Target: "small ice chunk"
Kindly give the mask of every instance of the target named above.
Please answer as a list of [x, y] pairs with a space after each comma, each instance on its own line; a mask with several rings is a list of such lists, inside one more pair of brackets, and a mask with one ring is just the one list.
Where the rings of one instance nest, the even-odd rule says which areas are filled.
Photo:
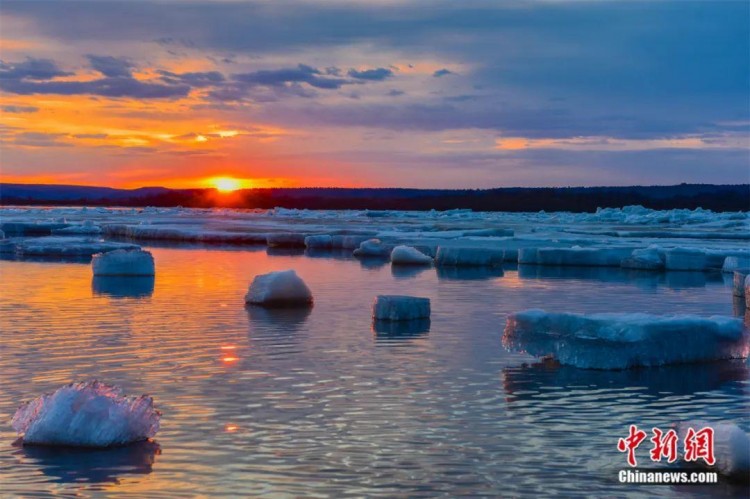
[[708, 318], [688, 315], [663, 316], [617, 313], [584, 315], [567, 313], [548, 313], [541, 310], [530, 310], [509, 315], [504, 334], [503, 341], [507, 348], [524, 351], [536, 356], [552, 355], [562, 364], [591, 369], [622, 369], [636, 367], [708, 361], [735, 358], [746, 358], [750, 352], [750, 334], [744, 328], [741, 320], [730, 317], [716, 316]]
[[677, 424], [677, 430], [679, 441], [684, 442], [690, 427], [696, 432], [708, 427], [713, 429], [714, 439], [713, 438], [715, 464], [710, 467], [701, 458], [695, 462], [700, 465], [708, 467], [723, 475], [746, 483], [750, 478], [750, 436], [735, 424], [728, 422], [721, 422], [717, 423], [698, 420], [681, 422]]
[[368, 239], [360, 244], [359, 248], [355, 249], [353, 253], [354, 256], [363, 257], [388, 257], [391, 252], [392, 246], [383, 244], [380, 239]]
[[621, 265], [623, 268], [640, 270], [660, 270], [664, 268], [664, 262], [659, 253], [659, 251], [653, 248], [649, 248], [645, 249], [637, 249], [632, 252], [631, 256], [622, 260]]
[[699, 271], [706, 269], [706, 255], [704, 251], [696, 249], [684, 248], [675, 248], [666, 251], [665, 268], [668, 270]]
[[401, 245], [396, 247], [392, 250], [390, 258], [393, 265], [429, 265], [433, 262], [430, 256], [426, 255], [415, 248], [410, 246]]
[[501, 266], [504, 260], [504, 250], [499, 248], [459, 247], [448, 247], [440, 246], [437, 251], [435, 261], [437, 266]]
[[306, 248], [332, 248], [333, 244], [333, 239], [331, 235], [313, 235], [305, 237], [304, 241]]
[[750, 274], [750, 269], [746, 268], [744, 269], [738, 269], [734, 271], [733, 276], [733, 295], [739, 297], [745, 296], [745, 284], [748, 274]]
[[306, 238], [305, 234], [297, 233], [268, 233], [266, 239], [267, 243], [269, 247], [305, 247], [305, 242]]
[[285, 270], [255, 276], [245, 297], [245, 303], [270, 307], [307, 306], [312, 305], [313, 299], [311, 291], [302, 279], [298, 276], [294, 270]]
[[745, 257], [743, 256], [727, 256], [724, 261], [722, 268], [722, 272], [727, 273], [732, 273], [736, 270], [743, 268], [750, 268], [750, 256]]
[[398, 295], [378, 295], [373, 306], [373, 320], [401, 321], [405, 321], [421, 319], [429, 319], [431, 311], [429, 298]]
[[155, 275], [155, 268], [153, 256], [150, 252], [138, 249], [121, 249], [93, 255], [92, 262], [93, 275], [98, 276], [151, 276]]
[[91, 447], [107, 447], [145, 440], [154, 436], [158, 432], [161, 413], [153, 407], [153, 399], [147, 395], [136, 396], [124, 396], [120, 388], [95, 381], [75, 383], [64, 386], [50, 394], [46, 394], [20, 406], [13, 417], [12, 426], [23, 438], [23, 444], [30, 444]]

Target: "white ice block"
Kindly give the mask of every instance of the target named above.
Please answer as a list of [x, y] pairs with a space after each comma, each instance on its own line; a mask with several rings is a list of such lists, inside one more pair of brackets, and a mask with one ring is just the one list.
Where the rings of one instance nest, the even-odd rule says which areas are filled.
[[430, 300], [427, 298], [397, 295], [378, 295], [373, 306], [373, 320], [402, 321], [422, 319], [428, 319], [431, 313], [430, 306]]
[[121, 249], [93, 255], [92, 262], [93, 275], [98, 276], [151, 276], [155, 275], [155, 268], [153, 256], [150, 252], [138, 249]]
[[125, 396], [119, 388], [95, 381], [67, 385], [50, 394], [46, 394], [20, 406], [13, 417], [12, 426], [23, 438], [24, 444], [94, 447], [107, 447], [126, 444], [151, 438], [158, 432], [161, 413], [153, 407], [153, 400], [149, 395], [133, 396]]
[[304, 281], [298, 276], [294, 270], [286, 270], [256, 276], [253, 280], [245, 297], [245, 303], [270, 307], [310, 306], [313, 301], [312, 293]]
[[622, 369], [634, 367], [709, 361], [734, 358], [746, 358], [750, 352], [750, 335], [740, 319], [722, 316], [702, 317], [687, 315], [659, 316], [643, 314], [612, 313], [585, 315], [566, 313], [548, 313], [541, 310], [530, 310], [509, 315], [503, 340], [507, 348], [524, 351], [536, 356], [552, 355], [561, 363], [583, 368], [600, 369]]
[[393, 265], [430, 265], [433, 260], [430, 256], [426, 255], [415, 248], [410, 246], [401, 245], [396, 247], [392, 250], [390, 258]]

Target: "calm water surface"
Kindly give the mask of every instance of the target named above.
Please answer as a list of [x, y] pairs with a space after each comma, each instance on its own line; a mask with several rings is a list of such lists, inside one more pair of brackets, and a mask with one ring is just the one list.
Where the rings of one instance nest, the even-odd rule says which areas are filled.
[[[615, 447], [628, 425], [665, 426], [682, 419], [731, 420], [750, 430], [749, 371], [745, 362], [614, 372], [587, 371], [541, 365], [525, 355], [505, 352], [500, 341], [508, 312], [539, 307], [551, 311], [734, 314], [731, 292], [719, 274], [634, 274], [612, 269], [507, 268], [505, 272], [413, 270], [395, 271], [381, 262], [363, 262], [334, 255], [312, 255], [256, 250], [152, 247], [157, 266], [157, 279], [92, 279], [89, 265], [81, 263], [0, 261], [0, 490], [9, 495], [241, 496], [267, 494], [282, 496], [455, 496], [582, 495], [635, 496], [743, 493], [735, 487], [624, 487], [615, 480], [626, 459]], [[15, 435], [8, 423], [18, 403], [75, 380], [92, 378], [120, 385], [129, 393], [151, 393], [164, 414], [156, 442], [105, 451], [67, 451], [12, 447]], [[249, 282], [256, 273], [295, 268], [313, 290], [316, 305], [309, 311], [245, 309], [242, 301]], [[433, 319], [404, 330], [372, 330], [370, 304], [378, 293], [410, 294], [432, 298]], [[648, 460], [645, 445], [638, 457]]]

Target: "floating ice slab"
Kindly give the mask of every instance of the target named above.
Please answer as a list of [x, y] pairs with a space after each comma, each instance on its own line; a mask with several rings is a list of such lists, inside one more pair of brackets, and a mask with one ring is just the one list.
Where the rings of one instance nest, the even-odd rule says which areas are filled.
[[505, 253], [503, 249], [493, 248], [478, 248], [446, 247], [442, 246], [438, 248], [435, 260], [436, 265], [441, 266], [501, 266], [504, 260]]
[[306, 235], [298, 233], [271, 233], [266, 236], [267, 243], [269, 247], [301, 248], [304, 248], [306, 244]]
[[355, 249], [353, 253], [354, 256], [363, 257], [389, 257], [393, 246], [384, 244], [378, 239], [368, 239], [360, 244], [359, 248]]
[[430, 265], [433, 261], [431, 257], [410, 246], [401, 245], [396, 247], [392, 250], [390, 258], [393, 265]]
[[18, 241], [15, 245], [16, 252], [21, 255], [30, 256], [91, 256], [97, 253], [107, 252], [120, 249], [139, 249], [139, 246], [132, 244], [107, 241], [91, 237], [81, 237], [47, 236], [48, 237], [31, 238]]
[[695, 462], [702, 466], [708, 467], [723, 475], [739, 481], [746, 482], [750, 481], [750, 436], [735, 424], [728, 422], [721, 422], [717, 423], [698, 420], [681, 422], [677, 424], [677, 431], [680, 442], [684, 441], [690, 428], [696, 432], [707, 427], [712, 428], [714, 433], [714, 452], [715, 464], [710, 468], [702, 458]]
[[687, 315], [657, 316], [646, 314], [625, 314], [619, 313], [584, 315], [565, 313], [548, 313], [541, 310], [530, 310], [509, 315], [502, 342], [509, 348], [524, 351], [536, 356], [553, 355], [560, 363], [582, 368], [601, 369], [622, 369], [640, 366], [653, 366], [736, 358], [746, 358], [750, 352], [750, 335], [744, 328], [741, 320], [729, 317], [716, 316], [708, 318]]
[[155, 268], [153, 256], [150, 252], [138, 249], [122, 249], [93, 255], [92, 262], [93, 275], [98, 276], [151, 276], [155, 275]]
[[160, 412], [154, 408], [152, 398], [146, 395], [126, 397], [118, 387], [108, 385], [95, 381], [67, 385], [50, 394], [46, 394], [20, 406], [13, 417], [12, 426], [23, 438], [23, 444], [29, 444], [92, 447], [107, 447], [145, 440], [154, 436], [159, 429]]
[[67, 227], [59, 229], [52, 229], [52, 235], [97, 235], [102, 233], [102, 229], [89, 220], [88, 220], [81, 224], [71, 225]]
[[666, 251], [665, 258], [665, 269], [670, 270], [699, 271], [704, 270], [707, 266], [705, 251], [687, 248], [675, 248]]
[[305, 237], [304, 241], [306, 248], [333, 248], [333, 239], [331, 235], [314, 235]]
[[0, 225], [0, 230], [3, 230], [7, 234], [15, 236], [40, 236], [51, 235], [53, 230], [60, 229], [67, 227], [70, 224], [56, 222], [52, 223], [46, 222], [6, 222], [1, 224]]
[[303, 280], [298, 276], [294, 270], [286, 270], [256, 276], [253, 280], [245, 297], [245, 303], [269, 307], [310, 306], [313, 301], [312, 293]]
[[427, 298], [397, 295], [378, 295], [373, 306], [373, 319], [377, 321], [407, 321], [421, 319], [429, 319], [431, 311], [430, 308], [430, 300]]
[[722, 272], [728, 273], [732, 273], [736, 270], [744, 268], [750, 268], [750, 256], [745, 257], [743, 256], [727, 256], [724, 261], [722, 268]]
[[108, 224], [102, 228], [105, 235], [116, 236], [147, 240], [161, 240], [187, 242], [227, 244], [266, 244], [266, 233], [233, 232], [199, 229], [188, 229], [147, 225], [136, 225]]
[[630, 257], [634, 248], [591, 248], [573, 247], [571, 248], [539, 248], [536, 257], [536, 263], [540, 265], [583, 266], [606, 266], [619, 267], [624, 259]]
[[664, 261], [658, 250], [651, 248], [646, 249], [640, 249], [634, 250], [630, 256], [622, 260], [621, 265], [623, 268], [640, 270], [660, 270], [664, 269]]
[[371, 236], [363, 235], [333, 235], [332, 238], [332, 247], [337, 248], [348, 249], [352, 250], [358, 248], [361, 244], [363, 242], [371, 238]]

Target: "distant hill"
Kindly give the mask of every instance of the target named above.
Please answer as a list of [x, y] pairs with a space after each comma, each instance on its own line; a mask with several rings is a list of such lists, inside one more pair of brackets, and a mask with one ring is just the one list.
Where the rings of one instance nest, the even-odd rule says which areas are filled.
[[2, 183], [0, 187], [0, 205], [53, 205], [126, 206], [130, 207], [159, 206], [261, 208], [272, 208], [276, 207], [318, 209], [423, 210], [471, 209], [477, 211], [558, 211], [593, 212], [598, 207], [620, 207], [630, 205], [642, 205], [653, 209], [702, 208], [717, 211], [750, 211], [750, 184], [731, 185], [685, 184], [670, 186], [592, 187], [545, 188], [503, 188], [480, 190], [397, 189], [301, 188], [249, 189], [223, 194], [213, 189], [169, 189], [161, 187], [147, 187], [131, 190], [84, 186], [16, 184]]

